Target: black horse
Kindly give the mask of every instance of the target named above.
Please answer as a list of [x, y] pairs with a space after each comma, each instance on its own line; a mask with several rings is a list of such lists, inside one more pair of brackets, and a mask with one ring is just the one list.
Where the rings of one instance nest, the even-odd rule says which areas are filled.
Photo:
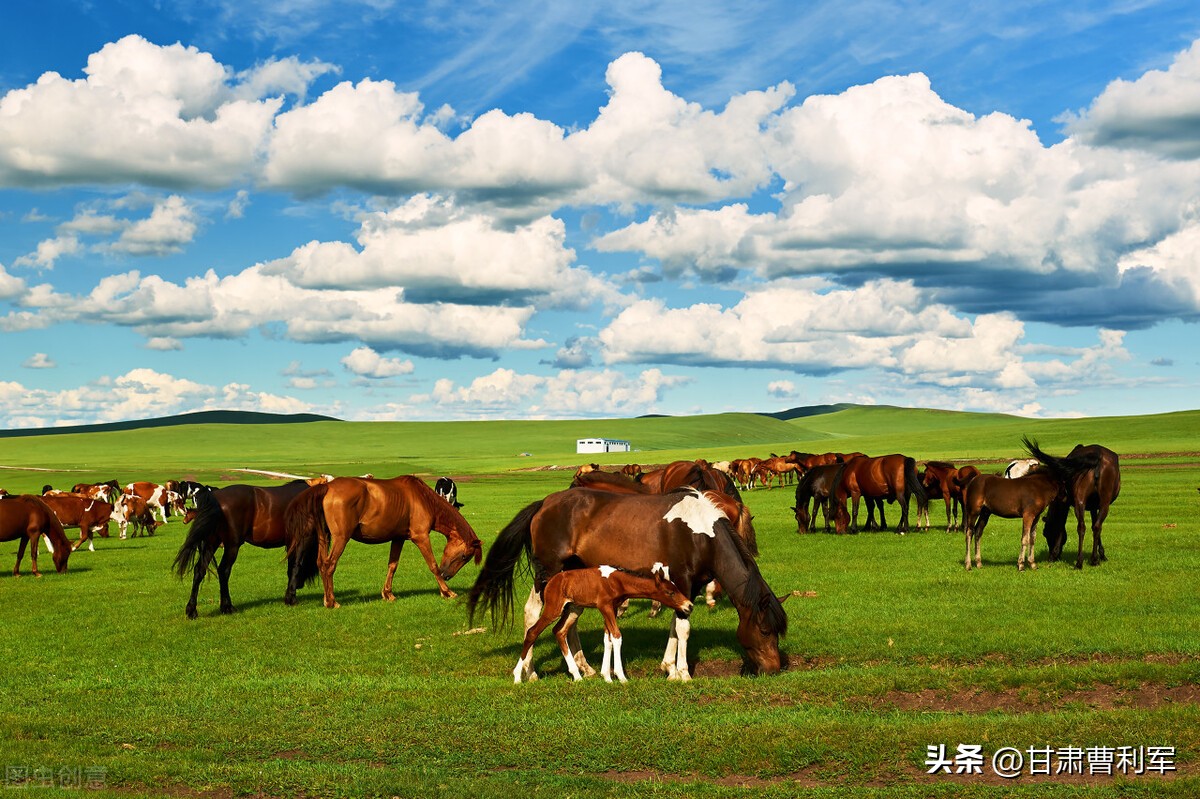
[[[222, 488], [202, 490], [196, 494], [196, 515], [175, 560], [175, 570], [182, 579], [190, 568], [193, 572], [193, 586], [184, 612], [189, 619], [197, 618], [197, 597], [199, 588], [214, 558], [218, 547], [223, 547], [223, 554], [216, 569], [220, 584], [220, 613], [234, 613], [229, 591], [229, 578], [241, 545], [245, 543], [264, 548], [282, 547], [289, 543], [284, 523], [284, 512], [291, 500], [308, 488], [309, 484], [301, 479], [275, 487], [261, 487], [246, 485], [233, 485]], [[289, 556], [288, 584], [284, 599], [287, 604], [294, 604], [298, 577], [299, 561], [304, 558], [315, 560], [315, 547], [309, 551]]]
[[[1116, 453], [1100, 445], [1075, 445], [1066, 459], [1095, 458], [1097, 463], [1096, 467], [1078, 475], [1068, 488], [1066, 500], [1053, 502], [1046, 512], [1043, 533], [1049, 547], [1049, 558], [1053, 561], [1060, 559], [1066, 539], [1066, 520], [1069, 512], [1073, 507], [1077, 522], [1078, 546], [1076, 568], [1081, 570], [1085, 528], [1084, 511], [1090, 511], [1093, 547], [1089, 563], [1094, 566], [1107, 559], [1102, 540], [1102, 528], [1111, 504], [1117, 499], [1120, 491], [1119, 459]], [[1043, 464], [1056, 459], [1040, 451], [1030, 450]]]

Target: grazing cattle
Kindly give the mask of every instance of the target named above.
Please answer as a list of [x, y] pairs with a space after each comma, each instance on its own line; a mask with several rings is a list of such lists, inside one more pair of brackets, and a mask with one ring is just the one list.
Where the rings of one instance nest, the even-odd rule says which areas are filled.
[[154, 518], [154, 508], [138, 495], [122, 494], [112, 506], [111, 518], [116, 522], [120, 531], [119, 538], [124, 539], [141, 535], [154, 535], [156, 529], [163, 523]]
[[136, 496], [145, 502], [161, 519], [162, 523], [166, 524], [170, 510], [175, 509], [182, 515], [182, 498], [175, 492], [169, 490], [166, 486], [144, 481], [130, 483], [126, 486], [123, 493], [127, 496]]
[[[688, 487], [665, 495], [632, 495], [576, 488], [558, 492], [525, 507], [497, 536], [468, 598], [467, 608], [471, 619], [483, 608], [506, 621], [513, 611], [516, 565], [526, 557], [533, 569], [534, 583], [525, 607], [526, 631], [542, 613], [542, 592], [550, 577], [567, 570], [611, 565], [632, 571], [648, 572], [656, 562], [668, 567], [671, 580], [686, 598], [694, 597], [714, 578], [721, 582], [739, 614], [737, 636], [745, 651], [744, 672], [776, 674], [785, 664], [778, 639], [787, 632], [787, 614], [764, 580], [751, 554], [716, 503], [721, 495]], [[670, 679], [690, 680], [686, 648], [691, 625], [687, 616], [677, 613], [662, 663]], [[582, 671], [591, 672], [581, 651], [575, 651], [576, 660]]]
[[810, 532], [818, 507], [823, 511], [826, 532], [830, 531], [833, 515], [830, 500], [840, 480], [845, 465], [839, 462], [811, 467], [798, 482], [796, 490], [796, 503], [793, 509], [797, 520], [798, 532], [803, 534]]
[[[299, 556], [300, 573], [297, 583], [303, 586], [319, 572], [324, 588], [324, 605], [328, 608], [339, 607], [333, 592], [333, 578], [337, 563], [350, 540], [372, 544], [390, 542], [389, 566], [382, 592], [384, 599], [393, 602], [392, 583], [403, 545], [409, 539], [417, 546], [438, 584], [441, 595], [449, 599], [457, 596], [446, 583], [468, 562], [482, 560], [482, 544], [466, 519], [419, 478], [405, 475], [386, 480], [343, 477], [307, 489], [291, 502], [285, 512], [289, 557]], [[440, 565], [435, 559], [429, 535], [434, 530], [448, 537]], [[316, 547], [316, 559], [304, 555], [310, 547]]]
[[119, 483], [115, 479], [106, 482], [96, 483], [81, 483], [73, 486], [70, 493], [83, 495], [95, 499], [100, 499], [111, 503], [115, 502], [121, 491]]
[[435, 493], [442, 497], [455, 508], [465, 507], [463, 503], [458, 502], [457, 487], [455, 483], [451, 478], [445, 477], [439, 477], [434, 486]]
[[105, 538], [109, 537], [110, 518], [114, 507], [104, 500], [93, 499], [80, 494], [49, 494], [42, 497], [43, 501], [54, 512], [63, 528], [79, 528], [81, 537], [71, 548], [76, 551], [86, 540], [90, 551], [95, 551], [92, 534], [96, 533]]
[[513, 671], [514, 682], [538, 679], [532, 668], [532, 649], [537, 638], [546, 627], [555, 624], [554, 633], [568, 668], [574, 680], [581, 680], [582, 676], [569, 646], [568, 637], [573, 630], [582, 608], [596, 608], [603, 615], [605, 630], [601, 674], [606, 682], [612, 682], [613, 671], [620, 682], [627, 682], [621, 657], [622, 637], [617, 623], [618, 607], [631, 598], [647, 598], [669, 606], [685, 616], [692, 611], [692, 602], [680, 593], [670, 581], [667, 568], [661, 563], [654, 563], [649, 577], [606, 565], [593, 569], [577, 569], [557, 573], [548, 580], [543, 590], [543, 602], [540, 616], [526, 632], [520, 657]]
[[[184, 614], [190, 619], [196, 619], [198, 592], [219, 547], [224, 551], [216, 569], [220, 587], [220, 612], [227, 615], [234, 612], [229, 587], [231, 572], [243, 543], [263, 548], [275, 548], [287, 545], [285, 511], [290, 502], [310, 487], [306, 480], [295, 480], [284, 485], [269, 487], [234, 485], [201, 491], [197, 494], [193, 520], [174, 562], [175, 571], [182, 579], [191, 568], [193, 575], [193, 586]], [[300, 569], [295, 555], [289, 555], [288, 582], [284, 597], [285, 604], [294, 605]]]
[[0, 501], [0, 542], [20, 540], [16, 561], [13, 570], [13, 577], [20, 577], [20, 564], [27, 546], [31, 546], [31, 556], [32, 572], [35, 577], [40, 577], [37, 560], [40, 539], [45, 536], [57, 573], [66, 572], [71, 549], [70, 544], [57, 517], [40, 497], [29, 495], [15, 495]]
[[186, 508], [186, 503], [191, 500], [193, 508], [200, 492], [206, 490], [207, 487], [199, 482], [187, 480], [169, 481], [165, 484], [168, 489], [178, 494], [181, 499], [179, 506], [182, 513]]
[[[1093, 541], [1093, 549], [1089, 562], [1093, 567], [1106, 559], [1101, 533], [1110, 506], [1118, 497], [1120, 490], [1119, 458], [1116, 453], [1100, 445], [1076, 445], [1066, 458], [1094, 457], [1098, 461], [1096, 468], [1079, 474], [1069, 487], [1064, 501], [1054, 501], [1046, 512], [1043, 533], [1050, 548], [1049, 556], [1052, 561], [1060, 559], [1066, 539], [1066, 521], [1069, 510], [1073, 508], [1077, 522], [1078, 546], [1076, 569], [1082, 569], [1082, 554], [1085, 531], [1084, 510], [1090, 512]], [[1054, 458], [1039, 450], [1030, 451], [1044, 462]]]
[[[877, 457], [853, 457], [846, 462], [839, 482], [830, 499], [835, 515], [835, 530], [840, 533], [858, 533], [857, 518], [860, 499], [866, 499], [868, 510], [866, 530], [886, 529], [883, 504], [885, 500], [899, 502], [902, 516], [894, 531], [900, 535], [908, 531], [909, 498], [916, 497], [918, 506], [927, 499], [918, 477], [914, 458], [898, 454]], [[878, 507], [880, 514], [879, 526], [875, 526], [873, 515], [874, 507]], [[852, 514], [847, 512], [846, 499], [852, 502]]]

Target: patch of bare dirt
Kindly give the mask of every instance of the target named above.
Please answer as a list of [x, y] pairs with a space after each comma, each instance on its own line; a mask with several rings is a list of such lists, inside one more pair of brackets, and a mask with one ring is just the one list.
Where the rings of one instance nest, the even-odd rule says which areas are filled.
[[984, 713], [998, 710], [1011, 713], [1051, 711], [1069, 705], [1078, 705], [1097, 710], [1130, 709], [1153, 709], [1172, 704], [1200, 704], [1200, 686], [1188, 685], [1169, 687], [1144, 682], [1139, 687], [1132, 689], [1102, 684], [1070, 691], [1048, 691], [1031, 687], [1006, 689], [1002, 691], [988, 691], [971, 689], [947, 692], [930, 689], [913, 692], [891, 691], [879, 698], [864, 698], [863, 703], [870, 708], [884, 710]]

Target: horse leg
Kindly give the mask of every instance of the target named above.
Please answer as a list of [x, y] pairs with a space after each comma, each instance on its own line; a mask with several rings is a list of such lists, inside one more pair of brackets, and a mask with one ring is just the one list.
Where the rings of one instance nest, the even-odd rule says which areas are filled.
[[673, 626], [676, 633], [677, 643], [675, 655], [675, 661], [668, 675], [668, 680], [690, 681], [691, 678], [687, 661], [687, 643], [690, 633], [690, 618], [682, 617], [676, 613]]
[[1077, 521], [1078, 551], [1075, 569], [1082, 569], [1083, 560], [1082, 555], [1086, 526], [1084, 512], [1084, 507], [1082, 503], [1076, 503], [1074, 510]]
[[451, 589], [442, 575], [431, 547], [428, 531], [410, 531], [410, 538], [417, 547], [425, 560], [430, 571], [434, 576], [438, 584], [440, 593], [443, 598], [454, 598], [458, 595]]
[[223, 555], [217, 569], [220, 588], [220, 604], [219, 609], [222, 614], [232, 614], [234, 610], [229, 591], [229, 578], [240, 549], [240, 542], [226, 542]]
[[575, 605], [568, 603], [564, 609], [562, 617], [554, 629], [554, 634], [557, 639], [565, 661], [573, 679], [580, 682], [583, 678], [578, 665], [569, 645], [569, 637], [573, 634], [577, 641], [576, 622], [581, 610]]
[[15, 564], [13, 570], [13, 578], [20, 577], [19, 567], [30, 539], [27, 537], [21, 537], [19, 547]]
[[382, 597], [389, 602], [394, 602], [395, 598], [392, 588], [394, 574], [397, 568], [398, 562], [405, 539], [401, 538], [392, 540], [389, 555], [389, 562], [385, 582], [382, 591]]
[[573, 658], [579, 669], [586, 676], [595, 676], [596, 672], [590, 665], [587, 660], [581, 644], [577, 626], [572, 622], [569, 631], [569, 640], [573, 648]]
[[[858, 516], [860, 496], [855, 495], [851, 495], [851, 506], [852, 510], [851, 519], [851, 523], [849, 529], [849, 533], [856, 534], [858, 531], [857, 516]], [[870, 528], [870, 521], [868, 518], [868, 531]]]
[[193, 620], [197, 618], [197, 601], [199, 588], [206, 574], [214, 554], [214, 549], [210, 547], [208, 541], [201, 541], [193, 574], [193, 584], [189, 600], [185, 608], [185, 617]]
[[[533, 645], [537, 638], [557, 618], [552, 614], [539, 612], [539, 616], [526, 631], [523, 642], [522, 650], [517, 663], [513, 671], [514, 683], [520, 683], [523, 679], [527, 681], [534, 681], [538, 679], [538, 675], [532, 669], [532, 663]], [[539, 608], [543, 608], [539, 600]]]
[[337, 564], [349, 540], [349, 535], [341, 535], [340, 531], [331, 529], [328, 546], [321, 542], [318, 549], [318, 564], [324, 590], [324, 606], [331, 609], [341, 607], [335, 600], [333, 588], [333, 579]]
[[1101, 504], [1098, 510], [1091, 511], [1092, 522], [1093, 548], [1090, 564], [1094, 566], [1107, 559], [1105, 555], [1101, 536], [1103, 523], [1107, 515], [1108, 507]]

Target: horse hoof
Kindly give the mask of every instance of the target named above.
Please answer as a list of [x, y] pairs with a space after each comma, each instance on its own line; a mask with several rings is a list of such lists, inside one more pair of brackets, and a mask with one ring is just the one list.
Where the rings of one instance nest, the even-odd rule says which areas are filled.
[[457, 593], [452, 590], [447, 590], [446, 592], [442, 592], [442, 597], [448, 599], [452, 599], [458, 597]]
[[294, 594], [292, 595], [285, 595], [283, 600], [286, 605], [291, 606], [295, 606], [297, 601]]
[[185, 615], [187, 619], [193, 620], [197, 619], [198, 615], [197, 610], [195, 606], [189, 606], [185, 608]]
[[236, 611], [232, 605], [222, 605], [220, 608], [220, 613], [224, 615], [231, 615]]
[[384, 600], [390, 602], [395, 602], [395, 595], [384, 591], [381, 595]]

